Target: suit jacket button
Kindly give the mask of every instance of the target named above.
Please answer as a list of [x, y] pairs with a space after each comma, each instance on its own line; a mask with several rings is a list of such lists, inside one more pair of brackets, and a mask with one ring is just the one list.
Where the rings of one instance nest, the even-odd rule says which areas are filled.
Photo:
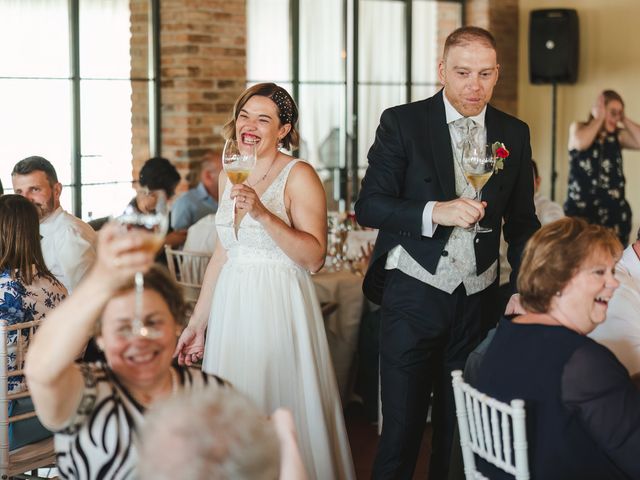
[[448, 252], [447, 250], [443, 250], [441, 254], [441, 256], [446, 257], [448, 256]]
[[480, 240], [478, 239], [480, 238], [476, 238], [475, 241], [476, 244], [478, 244]]

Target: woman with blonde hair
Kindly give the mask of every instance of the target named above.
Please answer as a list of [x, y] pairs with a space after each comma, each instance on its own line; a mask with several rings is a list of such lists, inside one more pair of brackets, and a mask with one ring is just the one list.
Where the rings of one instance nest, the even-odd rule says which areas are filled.
[[[602, 226], [592, 225], [581, 219], [568, 217], [546, 225], [533, 235], [525, 248], [518, 278], [518, 287], [521, 303], [527, 313], [510, 319], [502, 319], [480, 365], [474, 387], [504, 402], [517, 398], [525, 401], [528, 452], [531, 477], [548, 480], [640, 478], [640, 464], [636, 458], [640, 447], [640, 392], [630, 378], [626, 369], [608, 349], [585, 336], [605, 320], [608, 303], [619, 284], [614, 275], [615, 265], [623, 249], [615, 234]], [[479, 470], [490, 479], [512, 478], [508, 474], [478, 460]]]

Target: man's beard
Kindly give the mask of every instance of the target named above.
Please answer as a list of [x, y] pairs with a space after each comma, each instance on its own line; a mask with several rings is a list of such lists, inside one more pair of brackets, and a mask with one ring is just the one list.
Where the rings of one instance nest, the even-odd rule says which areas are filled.
[[47, 201], [46, 204], [34, 203], [37, 209], [40, 221], [46, 219], [54, 210], [54, 200], [52, 195]]

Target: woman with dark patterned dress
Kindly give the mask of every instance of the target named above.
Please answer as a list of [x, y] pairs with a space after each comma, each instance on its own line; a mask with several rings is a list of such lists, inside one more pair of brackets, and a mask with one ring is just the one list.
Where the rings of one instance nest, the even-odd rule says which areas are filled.
[[[133, 231], [125, 235], [114, 225], [108, 224], [99, 231], [97, 261], [74, 292], [56, 308], [34, 336], [28, 352], [25, 371], [37, 413], [42, 423], [55, 433], [55, 447], [60, 478], [79, 480], [103, 479], [127, 480], [136, 478], [137, 450], [134, 441], [145, 421], [145, 413], [155, 402], [183, 391], [209, 388], [212, 393], [226, 385], [224, 381], [195, 369], [172, 366], [172, 355], [185, 320], [185, 308], [180, 289], [163, 268], [152, 266], [154, 253], [142, 247], [149, 241], [147, 232]], [[132, 323], [135, 300], [133, 278], [135, 271], [145, 271], [142, 318], [146, 329], [133, 330]], [[106, 359], [106, 363], [76, 363], [75, 359], [94, 333]]]
[[624, 114], [624, 103], [620, 95], [612, 90], [605, 90], [598, 97], [587, 122], [575, 122], [570, 126], [569, 139], [570, 168], [569, 173], [568, 196], [563, 208], [567, 216], [576, 216], [585, 218], [588, 222], [612, 228], [618, 236], [623, 245], [627, 245], [631, 228], [631, 209], [625, 197], [625, 179], [623, 170], [621, 149], [625, 148], [640, 149], [640, 125], [627, 118]]

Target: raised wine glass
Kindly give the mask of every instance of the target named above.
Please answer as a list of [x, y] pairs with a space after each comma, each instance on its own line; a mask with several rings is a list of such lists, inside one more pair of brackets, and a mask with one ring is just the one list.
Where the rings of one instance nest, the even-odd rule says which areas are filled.
[[[136, 198], [137, 208], [131, 204], [126, 207], [125, 211], [114, 219], [122, 228], [124, 233], [135, 230], [144, 234], [144, 242], [141, 249], [154, 253], [158, 252], [163, 245], [168, 228], [169, 220], [167, 200], [164, 191], [160, 190], [149, 191], [146, 187], [141, 187]], [[145, 324], [143, 317], [144, 272], [136, 272], [134, 279], [135, 296], [134, 313], [130, 328], [125, 331], [124, 336], [131, 337], [139, 336], [149, 338], [156, 338], [162, 333], [150, 325]]]
[[[241, 184], [248, 178], [256, 163], [257, 158], [256, 151], [256, 145], [245, 144], [234, 139], [228, 139], [225, 144], [222, 157], [222, 161], [224, 170], [232, 184]], [[236, 229], [235, 220], [236, 222], [236, 198], [234, 198], [233, 204], [231, 224]]]
[[[474, 200], [481, 201], [482, 195], [482, 189], [493, 174], [496, 160], [490, 145], [478, 144], [471, 142], [467, 142], [463, 147], [461, 164], [463, 172], [468, 182], [473, 188], [475, 192]], [[477, 233], [489, 233], [493, 229], [480, 226], [478, 222], [467, 230]]]

